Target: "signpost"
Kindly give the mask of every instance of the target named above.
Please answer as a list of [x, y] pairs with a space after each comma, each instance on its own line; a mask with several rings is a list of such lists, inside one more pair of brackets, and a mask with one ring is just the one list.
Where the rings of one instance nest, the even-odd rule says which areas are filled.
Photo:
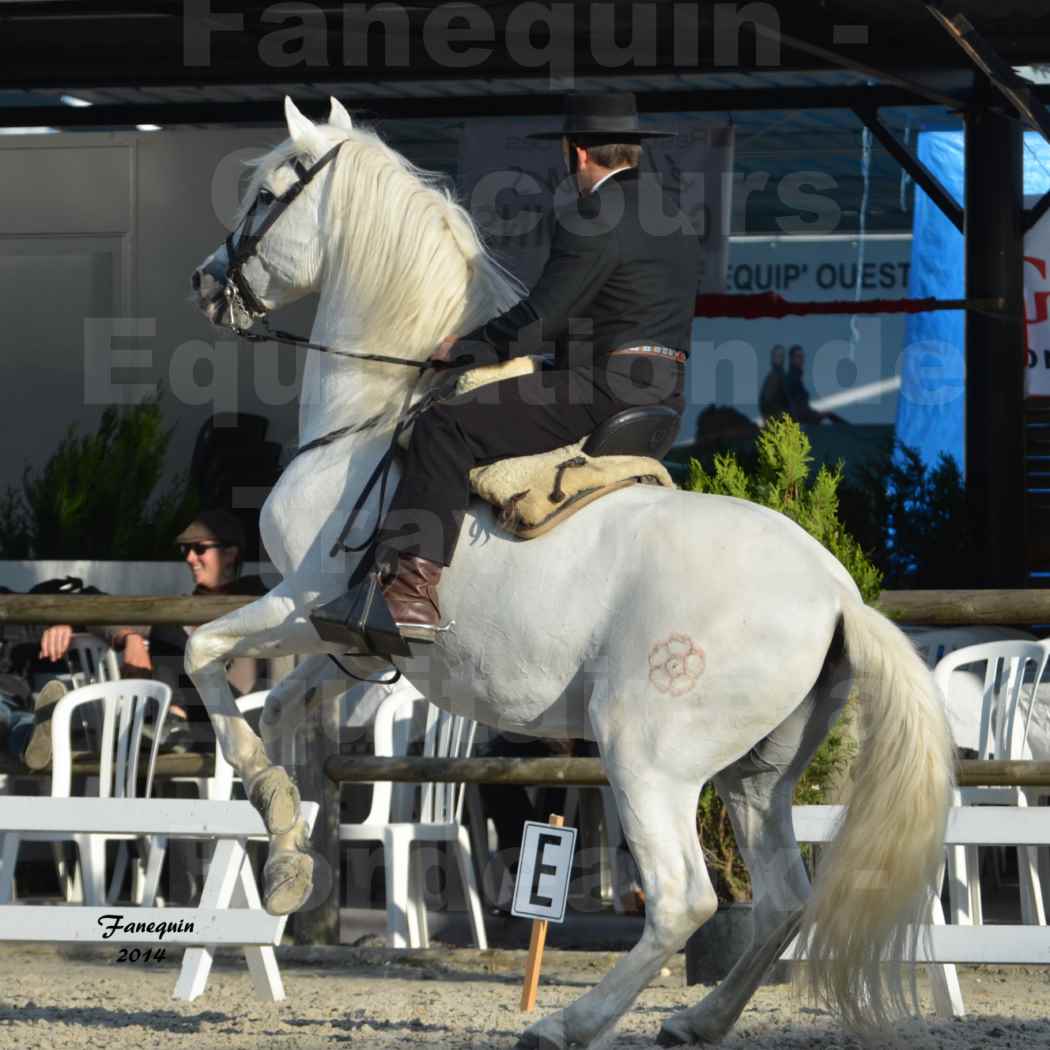
[[548, 922], [564, 922], [577, 830], [564, 827], [564, 817], [552, 814], [549, 823], [525, 822], [512, 907], [512, 915], [534, 919], [520, 1007], [522, 1012], [530, 1012], [535, 1006]]

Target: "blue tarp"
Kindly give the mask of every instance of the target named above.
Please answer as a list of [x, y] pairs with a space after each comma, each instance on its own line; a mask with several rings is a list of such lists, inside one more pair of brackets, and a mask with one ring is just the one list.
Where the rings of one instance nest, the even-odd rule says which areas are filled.
[[[898, 406], [896, 437], [903, 444], [918, 449], [925, 463], [934, 464], [943, 451], [964, 466], [965, 422], [965, 313], [953, 311], [913, 315], [909, 318], [901, 369], [902, 384]], [[917, 188], [909, 294], [913, 297], [963, 298], [965, 294], [964, 238], [926, 195]], [[962, 205], [964, 198], [964, 134], [958, 131], [929, 131], [919, 135], [918, 156]], [[1024, 137], [1025, 195], [1040, 195], [1050, 190], [1050, 144], [1033, 131]]]

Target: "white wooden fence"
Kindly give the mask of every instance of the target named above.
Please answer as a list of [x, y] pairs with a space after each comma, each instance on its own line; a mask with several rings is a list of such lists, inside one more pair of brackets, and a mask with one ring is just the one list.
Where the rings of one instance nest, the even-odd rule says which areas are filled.
[[[119, 904], [91, 908], [77, 904], [0, 906], [0, 940], [148, 945], [157, 950], [171, 946], [186, 946], [174, 998], [190, 1000], [204, 993], [216, 949], [220, 945], [242, 945], [256, 995], [276, 1001], [285, 998], [274, 950], [283, 933], [288, 916], [272, 917], [262, 907], [245, 847], [248, 838], [267, 838], [263, 821], [249, 802], [164, 799], [69, 798], [0, 796], [0, 831], [30, 831], [158, 835], [216, 840], [216, 846], [197, 908], [158, 908]], [[319, 807], [314, 802], [302, 803], [302, 814], [312, 831]]]
[[[953, 964], [1050, 964], [1050, 927], [1011, 925], [946, 925], [939, 897], [931, 900], [930, 923], [919, 938], [917, 961], [931, 963], [930, 976], [936, 1008], [944, 1016], [964, 1016], [965, 1008]], [[950, 809], [946, 832], [946, 845], [1023, 846], [1050, 846], [1050, 807], [1017, 808], [994, 806], [964, 806]], [[792, 812], [797, 841], [819, 844], [831, 842], [844, 810], [843, 806], [795, 806]], [[793, 941], [781, 957], [787, 960], [805, 958]]]

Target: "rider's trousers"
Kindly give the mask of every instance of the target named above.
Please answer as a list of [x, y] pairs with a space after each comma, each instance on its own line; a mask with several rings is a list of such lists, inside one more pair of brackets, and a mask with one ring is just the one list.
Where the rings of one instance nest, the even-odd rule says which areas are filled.
[[680, 412], [684, 406], [684, 364], [651, 355], [623, 355], [608, 358], [593, 369], [544, 371], [483, 386], [467, 394], [433, 405], [415, 424], [401, 479], [378, 536], [386, 550], [416, 555], [447, 566], [451, 561], [470, 496], [468, 475], [472, 468], [505, 458], [547, 452], [580, 440], [606, 419], [624, 409], [641, 405], [665, 404]]

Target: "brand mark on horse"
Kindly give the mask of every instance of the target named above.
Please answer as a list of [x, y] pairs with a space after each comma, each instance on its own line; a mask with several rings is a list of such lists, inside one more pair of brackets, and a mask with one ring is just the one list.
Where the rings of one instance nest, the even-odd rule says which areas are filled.
[[665, 641], [654, 643], [649, 651], [649, 680], [659, 692], [676, 696], [683, 695], [694, 687], [705, 669], [706, 659], [703, 649], [686, 634], [674, 633]]

